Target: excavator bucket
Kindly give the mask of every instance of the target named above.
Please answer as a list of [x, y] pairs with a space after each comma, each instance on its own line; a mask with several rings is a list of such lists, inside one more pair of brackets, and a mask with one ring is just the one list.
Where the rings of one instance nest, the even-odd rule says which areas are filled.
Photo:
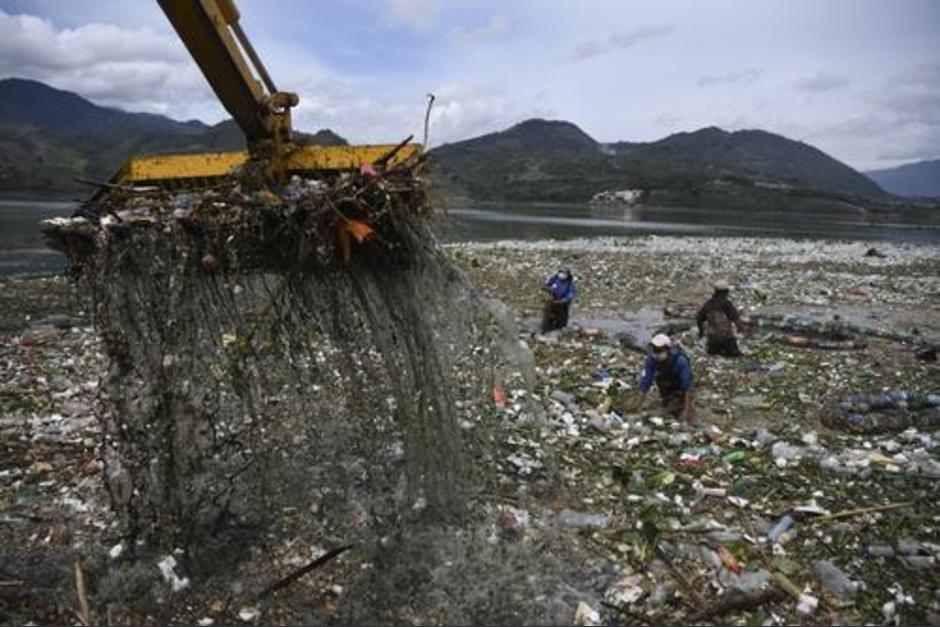
[[[139, 157], [129, 160], [108, 182], [110, 186], [130, 187], [153, 186], [170, 190], [191, 188], [210, 185], [222, 178], [230, 176], [249, 161], [251, 155], [246, 151], [237, 152], [157, 155]], [[360, 169], [362, 164], [372, 164], [381, 159], [395, 149], [396, 145], [363, 145], [359, 146], [299, 146], [286, 157], [286, 170], [289, 175], [295, 174], [306, 177], [327, 177], [343, 171], [355, 171]], [[406, 144], [388, 160], [386, 170], [418, 157], [422, 150], [421, 144]]]

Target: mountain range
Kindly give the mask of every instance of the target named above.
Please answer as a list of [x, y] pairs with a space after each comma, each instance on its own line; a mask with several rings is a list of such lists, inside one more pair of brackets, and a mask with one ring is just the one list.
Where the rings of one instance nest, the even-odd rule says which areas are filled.
[[883, 198], [888, 195], [871, 179], [811, 146], [760, 130], [729, 132], [713, 127], [671, 135], [659, 141], [644, 143], [626, 142], [600, 143], [569, 121], [528, 120], [503, 131], [439, 147], [433, 151], [441, 182], [448, 190], [475, 198], [520, 200], [531, 199], [550, 201], [586, 200], [599, 191], [631, 188], [652, 191], [683, 191], [694, 197], [717, 187], [739, 187], [789, 189], [801, 193], [815, 192], [865, 198]]
[[[74, 93], [56, 89], [39, 82], [20, 79], [0, 79], [0, 190], [67, 191], [86, 189], [74, 179], [107, 180], [129, 157], [150, 154], [232, 151], [245, 149], [245, 140], [240, 130], [231, 119], [209, 127], [198, 120], [180, 122], [161, 115], [128, 112], [96, 105]], [[300, 141], [312, 143], [345, 144], [345, 140], [327, 129], [314, 135], [300, 134]]]
[[900, 196], [913, 197], [927, 197], [940, 198], [940, 159], [936, 159], [908, 164], [899, 167], [865, 172], [867, 176], [879, 184], [882, 188], [890, 193]]
[[[844, 202], [866, 199], [882, 202], [892, 199], [875, 181], [809, 145], [759, 130], [729, 132], [713, 127], [672, 135], [656, 142], [599, 142], [571, 122], [534, 119], [522, 122], [507, 130], [441, 146], [431, 151], [433, 180], [446, 195], [486, 200], [551, 201], [585, 201], [604, 190], [642, 189], [650, 202], [669, 204], [737, 206], [748, 207], [760, 202], [764, 208], [785, 208], [794, 198]], [[81, 188], [75, 178], [105, 180], [131, 156], [161, 153], [242, 150], [246, 144], [239, 128], [230, 120], [209, 126], [197, 120], [180, 122], [161, 115], [133, 113], [97, 105], [79, 96], [29, 79], [0, 79], [0, 191], [69, 191]], [[302, 143], [345, 144], [345, 139], [325, 129], [313, 135], [297, 134]]]

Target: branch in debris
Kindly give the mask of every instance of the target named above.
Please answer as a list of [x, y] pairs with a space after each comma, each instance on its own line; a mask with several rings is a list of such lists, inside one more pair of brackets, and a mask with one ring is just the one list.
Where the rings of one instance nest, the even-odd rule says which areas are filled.
[[376, 160], [371, 164], [376, 168], [380, 168], [384, 169], [389, 161], [409, 143], [413, 139], [413, 135], [409, 135], [397, 145]]
[[90, 609], [86, 594], [83, 571], [80, 562], [76, 561], [74, 565], [75, 584], [76, 590], [76, 595], [79, 605], [79, 609], [76, 613], [77, 617], [84, 626], [92, 625]]
[[862, 514], [888, 511], [905, 508], [913, 505], [913, 502], [909, 501], [885, 505], [860, 508], [847, 510], [833, 514], [824, 515], [817, 518], [811, 522], [824, 523], [843, 518], [851, 517]]
[[355, 544], [349, 544], [330, 551], [301, 568], [296, 570], [280, 580], [264, 589], [256, 598], [260, 600], [281, 589], [293, 583], [305, 575], [319, 568], [355, 546]]
[[752, 611], [768, 603], [780, 601], [786, 598], [786, 594], [776, 586], [765, 589], [746, 592], [736, 588], [732, 588], [726, 591], [714, 604], [688, 619], [690, 624], [698, 624], [737, 611]]

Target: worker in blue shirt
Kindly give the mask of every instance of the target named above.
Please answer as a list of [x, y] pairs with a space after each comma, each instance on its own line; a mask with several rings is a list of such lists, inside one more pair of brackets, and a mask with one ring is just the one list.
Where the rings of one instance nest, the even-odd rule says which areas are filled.
[[543, 287], [547, 294], [542, 324], [542, 332], [544, 333], [563, 328], [568, 324], [571, 304], [576, 296], [577, 292], [570, 266], [562, 266], [557, 272], [547, 278]]
[[660, 393], [665, 411], [685, 422], [690, 422], [695, 418], [692, 403], [692, 394], [693, 384], [691, 362], [689, 358], [681, 348], [674, 345], [669, 336], [660, 333], [653, 337], [649, 346], [649, 351], [639, 383], [639, 389], [644, 395], [648, 393], [655, 381]]

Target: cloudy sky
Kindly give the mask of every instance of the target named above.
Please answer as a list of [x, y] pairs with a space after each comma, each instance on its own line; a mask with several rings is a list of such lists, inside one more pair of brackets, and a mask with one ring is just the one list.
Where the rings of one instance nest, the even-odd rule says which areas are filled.
[[[436, 93], [431, 145], [502, 129], [529, 116], [571, 120], [600, 141], [657, 139], [671, 133], [715, 125], [728, 129], [761, 128], [811, 143], [858, 168], [886, 167], [913, 160], [940, 157], [940, 0], [434, 0], [239, 0], [243, 24], [280, 88], [298, 92], [302, 98], [295, 124], [306, 131], [328, 126], [354, 142], [393, 142], [412, 132], [420, 134], [427, 92]], [[226, 116], [154, 0], [0, 0], [0, 76], [31, 77], [79, 93], [100, 104], [215, 122]]]

